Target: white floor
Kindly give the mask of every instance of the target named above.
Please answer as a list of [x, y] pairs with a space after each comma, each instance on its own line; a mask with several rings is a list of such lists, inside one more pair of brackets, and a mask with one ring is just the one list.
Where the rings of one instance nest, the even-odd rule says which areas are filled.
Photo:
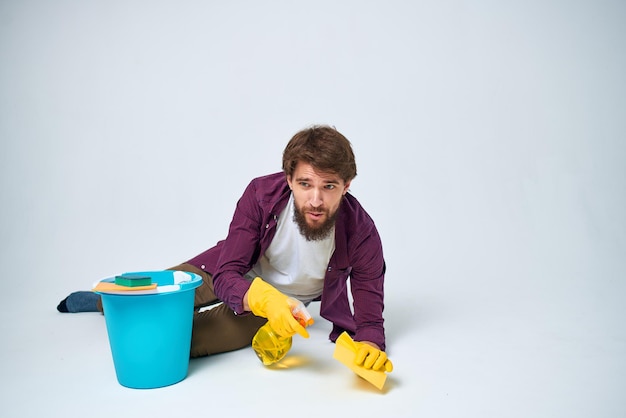
[[[227, 413], [236, 416], [275, 416], [276, 412], [311, 416], [330, 411], [370, 416], [483, 417], [487, 416], [532, 417], [619, 417], [626, 410], [623, 399], [626, 366], [624, 331], [620, 324], [625, 312], [623, 306], [598, 303], [590, 310], [589, 300], [601, 294], [610, 302], [611, 296], [597, 286], [589, 286], [587, 296], [569, 305], [565, 293], [561, 299], [546, 300], [539, 294], [514, 298], [512, 293], [487, 284], [469, 275], [466, 280], [479, 282], [472, 291], [468, 285], [445, 289], [432, 286], [412, 289], [411, 293], [390, 291], [387, 310], [389, 353], [395, 365], [383, 391], [376, 390], [332, 358], [334, 345], [326, 341], [330, 325], [318, 316], [317, 305], [311, 305], [316, 321], [308, 341], [297, 337], [290, 355], [277, 367], [265, 368], [250, 349], [190, 361], [188, 378], [170, 387], [147, 390], [127, 389], [117, 382], [107, 338], [104, 318], [97, 313], [59, 314], [54, 309], [61, 290], [52, 291], [43, 280], [27, 292], [36, 294], [28, 300], [3, 297], [4, 310], [2, 356], [3, 379], [2, 408], [6, 416], [64, 416], [76, 414], [98, 417], [148, 415], [158, 417], [185, 414]], [[391, 274], [389, 281], [399, 281], [399, 275]], [[32, 275], [24, 275], [24, 281], [34, 280]]]
[[[0, 273], [2, 278], [0, 335], [1, 417], [262, 416], [341, 416], [619, 418], [626, 416], [626, 216], [625, 36], [626, 6], [616, 1], [401, 1], [235, 2], [111, 0], [50, 2], [33, 0], [0, 3]], [[131, 390], [117, 383], [103, 316], [96, 314], [59, 314], [56, 304], [73, 290], [87, 289], [94, 281], [120, 272], [164, 268], [180, 263], [223, 238], [236, 200], [251, 177], [280, 170], [280, 154], [290, 135], [310, 123], [332, 123], [354, 143], [359, 173], [350, 189], [375, 219], [383, 240], [388, 265], [385, 313], [389, 355], [396, 366], [381, 393], [332, 358], [333, 345], [326, 339], [331, 326], [317, 315], [309, 340], [298, 339], [281, 367], [265, 369], [250, 349], [191, 361], [188, 378], [173, 386], [151, 390]]]

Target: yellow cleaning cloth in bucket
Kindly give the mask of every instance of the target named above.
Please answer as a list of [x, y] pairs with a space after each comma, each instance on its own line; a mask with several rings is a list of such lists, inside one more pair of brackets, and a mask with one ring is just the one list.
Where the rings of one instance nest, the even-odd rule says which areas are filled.
[[364, 368], [355, 364], [356, 346], [351, 337], [344, 331], [336, 340], [336, 345], [333, 357], [345, 365], [361, 377], [379, 389], [381, 391], [386, 381], [387, 375], [384, 371], [378, 371]]

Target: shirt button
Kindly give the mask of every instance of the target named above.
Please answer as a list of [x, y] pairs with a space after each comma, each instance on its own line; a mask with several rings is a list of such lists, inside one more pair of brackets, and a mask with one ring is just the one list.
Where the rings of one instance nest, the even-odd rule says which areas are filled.
[[269, 227], [269, 224], [266, 224], [266, 229], [270, 228]]

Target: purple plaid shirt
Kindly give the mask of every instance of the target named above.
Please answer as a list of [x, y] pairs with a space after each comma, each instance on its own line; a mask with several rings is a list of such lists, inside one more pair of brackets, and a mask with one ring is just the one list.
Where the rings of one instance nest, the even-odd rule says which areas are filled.
[[[335, 232], [335, 250], [328, 264], [321, 297], [320, 315], [334, 324], [330, 337], [334, 342], [341, 332], [348, 331], [356, 341], [371, 341], [385, 351], [385, 338], [383, 322], [385, 265], [380, 237], [373, 221], [355, 198], [348, 193], [344, 197], [337, 214]], [[269, 246], [275, 234], [278, 217], [287, 204], [291, 192], [283, 172], [253, 179], [238, 202], [226, 239], [218, 242], [216, 246], [191, 259], [189, 263], [213, 275], [216, 296], [239, 314], [243, 314], [243, 297], [251, 283], [243, 278]], [[347, 281], [350, 277], [354, 315], [350, 308], [347, 292]]]

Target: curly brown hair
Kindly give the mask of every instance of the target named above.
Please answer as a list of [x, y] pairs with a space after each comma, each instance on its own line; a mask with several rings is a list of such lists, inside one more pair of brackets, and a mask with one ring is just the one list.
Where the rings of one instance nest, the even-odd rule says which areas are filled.
[[334, 173], [340, 176], [345, 183], [352, 180], [357, 174], [355, 158], [351, 144], [348, 139], [334, 128], [326, 125], [314, 125], [296, 133], [289, 142], [283, 152], [283, 170], [288, 177], [292, 176], [298, 162], [301, 161], [310, 164], [317, 170], [324, 172]]

